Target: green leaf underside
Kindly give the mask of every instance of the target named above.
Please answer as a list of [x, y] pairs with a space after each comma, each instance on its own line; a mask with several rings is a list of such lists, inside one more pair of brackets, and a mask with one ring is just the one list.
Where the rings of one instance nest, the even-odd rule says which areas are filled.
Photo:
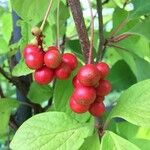
[[120, 97], [116, 106], [115, 106], [110, 114], [109, 119], [117, 117], [120, 117], [136, 125], [141, 126], [150, 127], [150, 100], [149, 102], [150, 94], [149, 90], [150, 88], [150, 80], [144, 80], [132, 86], [123, 93]]
[[32, 82], [31, 87], [30, 85], [30, 89], [28, 93], [28, 97], [32, 102], [42, 104], [42, 102], [43, 102], [50, 99], [52, 95], [52, 90], [50, 86], [46, 85], [40, 85], [35, 82]]
[[101, 145], [101, 146], [100, 150], [140, 150], [138, 147], [127, 140], [110, 131], [106, 131], [106, 132], [102, 138]]
[[88, 124], [81, 124], [77, 122], [64, 113], [62, 112], [46, 112], [48, 113], [43, 113], [35, 116], [25, 122], [19, 129], [13, 139], [10, 146], [13, 150], [38, 150], [36, 149], [45, 150], [57, 150], [55, 149], [62, 150], [76, 150], [81, 146], [84, 141], [84, 139], [92, 134], [92, 127]]
[[11, 112], [13, 109], [18, 107], [19, 105], [19, 104], [16, 100], [12, 99], [11, 99], [4, 98], [0, 99], [0, 136], [5, 136], [5, 135], [8, 131], [8, 125]]

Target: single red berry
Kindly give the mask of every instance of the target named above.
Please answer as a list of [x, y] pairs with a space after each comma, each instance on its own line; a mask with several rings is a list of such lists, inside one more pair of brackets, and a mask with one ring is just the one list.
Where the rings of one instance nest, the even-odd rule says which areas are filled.
[[72, 81], [72, 83], [75, 88], [79, 87], [83, 87], [83, 86], [79, 81], [77, 77], [78, 76], [75, 76]]
[[89, 111], [92, 115], [96, 117], [100, 117], [104, 114], [105, 110], [105, 104], [104, 106], [103, 102], [99, 103], [98, 102], [94, 102], [95, 103], [91, 104], [91, 107], [90, 105]]
[[98, 69], [97, 69], [95, 65], [91, 64], [88, 64], [84, 66], [80, 68], [80, 69], [77, 75], [78, 79], [82, 85], [83, 84], [85, 86], [95, 86], [98, 82], [100, 79], [100, 73]]
[[28, 44], [24, 49], [23, 54], [24, 58], [25, 58], [30, 54], [38, 53], [42, 50], [37, 46], [32, 44]]
[[28, 54], [25, 59], [25, 62], [27, 66], [31, 69], [38, 69], [42, 67], [44, 63], [44, 53], [42, 52], [38, 52], [36, 53]]
[[88, 111], [89, 107], [89, 105], [82, 105], [77, 103], [73, 97], [71, 97], [70, 102], [70, 107], [73, 112], [78, 113], [86, 113], [84, 112]]
[[77, 87], [74, 92], [73, 95], [73, 96], [77, 103], [85, 105], [88, 105], [94, 102], [96, 97], [96, 92], [94, 88], [92, 87], [85, 87], [81, 86], [83, 87]]
[[77, 67], [78, 63], [77, 59], [75, 55], [70, 53], [66, 53], [62, 55], [62, 62], [63, 62], [69, 66], [71, 66], [69, 67], [73, 70]]
[[57, 68], [56, 67], [55, 74], [56, 78], [61, 79], [59, 80], [64, 80], [68, 78], [69, 78], [69, 77], [71, 73], [71, 68], [67, 65], [63, 63]]
[[58, 67], [60, 65], [61, 61], [61, 53], [60, 55], [59, 51], [54, 50], [51, 50], [47, 51], [44, 57], [44, 62], [46, 66], [52, 69], [54, 69]]
[[109, 72], [109, 68], [108, 64], [107, 64], [104, 62], [98, 62], [100, 63], [96, 64], [97, 69], [101, 72], [101, 78], [105, 78], [108, 74]]
[[107, 80], [100, 80], [99, 83], [99, 85], [96, 89], [96, 94], [99, 96], [105, 96], [109, 94], [111, 92], [112, 88], [111, 83]]
[[58, 51], [58, 48], [55, 46], [52, 46], [48, 47], [48, 52], [50, 50], [54, 50]]
[[103, 96], [97, 96], [95, 101], [100, 103], [103, 102], [105, 97]]
[[42, 84], [46, 84], [50, 83], [53, 79], [54, 75], [54, 71], [51, 69], [45, 66], [43, 66], [43, 67], [39, 69], [34, 72], [34, 78], [37, 83]]

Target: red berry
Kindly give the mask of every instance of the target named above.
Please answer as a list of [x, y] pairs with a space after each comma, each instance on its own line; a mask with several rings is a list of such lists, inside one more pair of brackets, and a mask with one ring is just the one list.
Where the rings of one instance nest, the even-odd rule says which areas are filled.
[[79, 81], [77, 77], [78, 76], [75, 76], [72, 81], [72, 83], [75, 88], [79, 87], [83, 87], [83, 86]]
[[53, 69], [57, 68], [60, 64], [61, 62], [61, 53], [60, 55], [59, 51], [54, 50], [50, 50], [48, 51], [47, 51], [44, 57], [44, 61], [46, 66]]
[[47, 48], [49, 49], [47, 50], [54, 50], [58, 51], [58, 48], [55, 46], [51, 46]]
[[101, 78], [105, 78], [108, 74], [109, 72], [109, 68], [108, 64], [107, 64], [103, 62], [98, 62], [100, 63], [96, 64], [97, 69], [101, 72]]
[[67, 65], [63, 63], [55, 70], [55, 74], [56, 78], [61, 79], [59, 80], [64, 80], [68, 78], [69, 78], [69, 77], [71, 73], [71, 68]]
[[38, 47], [38, 46], [32, 44], [29, 44], [24, 48], [23, 55], [25, 59], [29, 54], [37, 53], [41, 51]]
[[73, 70], [77, 67], [78, 61], [77, 63], [77, 59], [75, 55], [70, 53], [66, 53], [64, 54], [63, 54], [62, 58], [62, 62], [63, 62], [69, 66], [71, 66], [69, 67]]
[[96, 92], [98, 96], [105, 96], [109, 94], [112, 88], [112, 87], [109, 81], [107, 80], [100, 80], [99, 85], [96, 89]]
[[82, 105], [77, 103], [73, 97], [71, 97], [70, 102], [70, 107], [72, 110], [73, 111], [76, 113], [86, 113], [84, 112], [88, 111], [89, 107], [89, 105]]
[[44, 53], [42, 52], [38, 52], [36, 53], [28, 54], [25, 59], [25, 62], [27, 66], [31, 69], [38, 69], [42, 67], [44, 62]]
[[89, 105], [89, 104], [93, 103], [96, 97], [96, 92], [94, 88], [92, 87], [77, 87], [74, 92], [73, 95], [73, 96], [77, 103], [85, 105]]
[[80, 68], [79, 72], [78, 72], [77, 76], [81, 84], [83, 84], [85, 86], [95, 86], [98, 82], [100, 79], [100, 73], [98, 69], [97, 69], [95, 65], [91, 64], [88, 64]]
[[91, 105], [89, 109], [89, 111], [93, 116], [97, 117], [101, 117], [105, 111], [105, 105], [102, 103], [95, 102], [92, 104]]
[[95, 101], [100, 103], [104, 101], [104, 96], [97, 96]]
[[34, 78], [37, 83], [42, 84], [47, 84], [51, 82], [53, 80], [54, 74], [53, 70], [48, 68], [45, 66], [43, 66], [43, 67], [39, 69], [34, 72]]

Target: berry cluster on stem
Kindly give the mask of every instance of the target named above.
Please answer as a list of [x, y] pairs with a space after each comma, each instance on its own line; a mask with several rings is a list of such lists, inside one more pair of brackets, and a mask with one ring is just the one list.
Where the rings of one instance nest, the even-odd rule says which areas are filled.
[[111, 85], [109, 81], [104, 79], [108, 74], [109, 72], [109, 67], [106, 63], [102, 62], [100, 62], [95, 65], [93, 64], [87, 64], [81, 67], [77, 74], [73, 79], [73, 85], [75, 89], [70, 99], [70, 108], [76, 113], [84, 113], [88, 111], [94, 116], [97, 117], [101, 117], [105, 111], [105, 106], [103, 102], [105, 97], [105, 96], [109, 94], [111, 90]]
[[35, 70], [34, 74], [34, 78], [37, 83], [42, 84], [48, 84], [55, 78], [62, 80], [68, 79], [72, 71], [77, 67], [78, 63], [76, 56], [74, 54], [70, 53], [61, 54], [57, 47], [55, 46], [50, 46], [45, 52], [43, 49], [42, 45], [43, 41], [43, 37], [40, 31], [39, 33], [36, 27], [35, 29], [37, 30], [32, 30], [33, 35], [35, 35], [37, 40], [37, 42], [30, 44], [27, 45], [24, 49], [23, 54], [25, 61], [26, 65], [31, 69]]

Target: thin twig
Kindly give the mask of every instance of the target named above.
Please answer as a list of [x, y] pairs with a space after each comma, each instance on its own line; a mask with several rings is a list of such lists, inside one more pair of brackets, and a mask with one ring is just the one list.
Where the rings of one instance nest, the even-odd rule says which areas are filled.
[[126, 0], [123, 5], [123, 9], [125, 9], [126, 5], [128, 4], [129, 0]]
[[131, 33], [125, 33], [121, 34], [110, 39], [107, 40], [112, 43], [116, 43], [121, 41], [127, 38], [133, 34]]
[[3, 98], [5, 97], [3, 91], [2, 87], [0, 85], [0, 97]]
[[102, 5], [106, 4], [111, 0], [104, 0], [106, 1], [102, 2]]
[[97, 62], [102, 59], [102, 55], [104, 54], [102, 54], [105, 48], [104, 47], [105, 40], [103, 30], [103, 23], [102, 8], [102, 0], [97, 0], [97, 10], [98, 14], [99, 28], [99, 46], [97, 56], [96, 62], [97, 60]]
[[9, 76], [1, 66], [0, 69], [0, 74], [2, 74], [6, 79], [12, 83], [12, 78], [10, 77]]
[[57, 11], [57, 21], [56, 25], [57, 31], [57, 39], [56, 44], [58, 48], [59, 49], [60, 49], [59, 40], [59, 30], [60, 24], [59, 23], [59, 19], [60, 5], [60, 0], [58, 0]]
[[108, 44], [108, 46], [120, 49], [124, 50], [128, 52], [131, 52], [129, 50], [120, 46], [112, 44]]
[[50, 12], [52, 6], [53, 0], [50, 0], [49, 3], [48, 7], [45, 14], [43, 21], [40, 28], [41, 30], [42, 31], [43, 31], [45, 23], [46, 23], [48, 16]]
[[80, 2], [79, 0], [68, 0], [68, 3], [71, 9], [72, 14], [75, 22], [76, 27], [80, 42], [82, 51], [85, 61], [86, 64], [88, 61], [89, 56], [89, 52], [90, 44], [87, 32], [84, 19], [83, 16], [83, 14]]
[[87, 0], [89, 4], [90, 11], [91, 19], [91, 34], [90, 47], [89, 53], [88, 64], [91, 64], [93, 60], [93, 47], [94, 33], [94, 18], [91, 4], [90, 0]]
[[109, 37], [112, 38], [113, 38], [115, 34], [119, 32], [126, 24], [128, 21], [128, 19], [126, 19], [122, 21], [111, 33]]

